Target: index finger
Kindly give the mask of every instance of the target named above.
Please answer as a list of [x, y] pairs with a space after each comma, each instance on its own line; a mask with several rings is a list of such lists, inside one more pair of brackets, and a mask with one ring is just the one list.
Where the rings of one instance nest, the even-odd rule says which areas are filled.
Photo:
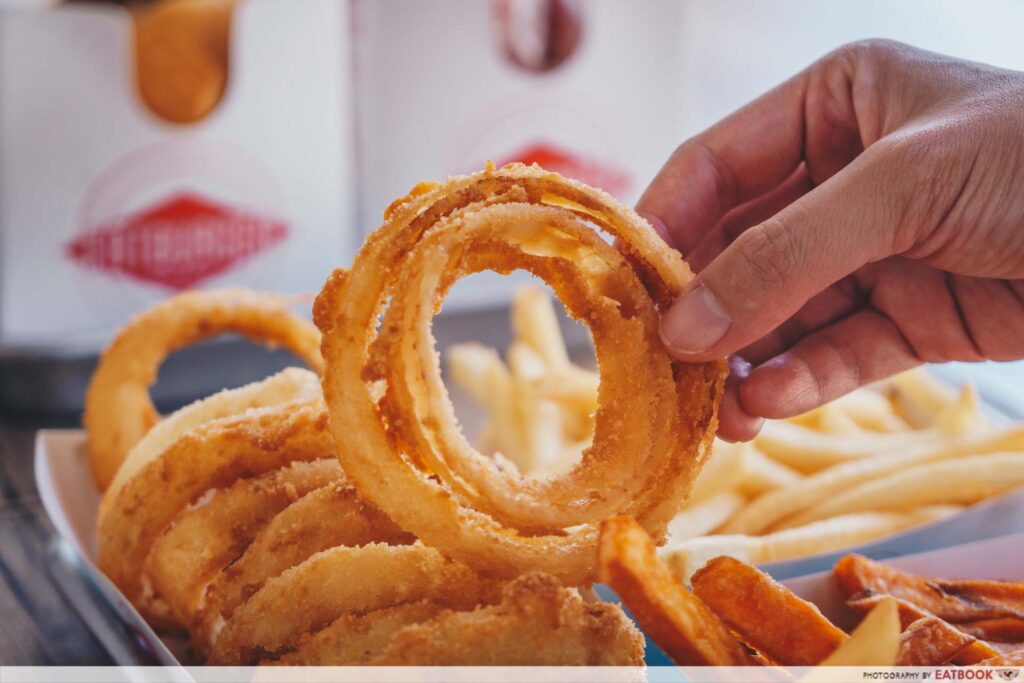
[[666, 241], [686, 256], [729, 210], [772, 189], [787, 179], [799, 165], [804, 155], [804, 105], [808, 80], [807, 72], [803, 72], [761, 96], [705, 131], [685, 142], [676, 149], [643, 194], [636, 207], [637, 211], [651, 222]]

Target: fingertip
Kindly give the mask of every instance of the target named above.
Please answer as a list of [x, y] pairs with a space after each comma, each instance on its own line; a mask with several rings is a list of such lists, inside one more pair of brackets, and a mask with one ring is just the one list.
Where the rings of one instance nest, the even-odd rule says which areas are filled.
[[804, 413], [817, 407], [822, 403], [822, 394], [819, 382], [806, 362], [797, 356], [784, 353], [754, 368], [747, 379], [738, 388], [739, 401], [744, 410], [751, 414], [772, 419], [779, 419], [791, 417]]
[[715, 349], [731, 329], [733, 324], [713, 294], [701, 283], [684, 293], [661, 317], [659, 332], [663, 343], [671, 356], [679, 360], [694, 362], [712, 360], [725, 354]]
[[748, 441], [757, 436], [764, 422], [763, 418], [748, 413], [741, 405], [738, 394], [738, 388], [748, 376], [751, 370], [750, 364], [744, 359], [738, 356], [732, 356], [729, 360], [730, 375], [727, 379], [722, 401], [720, 405], [718, 435], [724, 441], [733, 442]]

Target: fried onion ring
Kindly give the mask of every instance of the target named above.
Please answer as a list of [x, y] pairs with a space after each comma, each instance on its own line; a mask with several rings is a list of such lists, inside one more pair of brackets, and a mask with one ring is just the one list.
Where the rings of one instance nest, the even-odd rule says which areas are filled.
[[235, 416], [253, 408], [268, 408], [298, 401], [312, 400], [321, 396], [318, 377], [315, 373], [299, 368], [288, 368], [273, 376], [239, 388], [224, 390], [182, 408], [155, 425], [130, 451], [101, 500], [100, 511], [101, 515], [123, 486], [147, 465], [158, 457], [180, 437], [190, 430], [210, 421]]
[[133, 603], [144, 608], [142, 573], [143, 564], [157, 538], [183, 510], [209, 490], [229, 486], [240, 478], [256, 476], [297, 461], [313, 461], [333, 455], [335, 450], [327, 425], [327, 415], [321, 399], [285, 404], [277, 407], [252, 409], [238, 416], [208, 422], [184, 434], [128, 482], [100, 515], [98, 527], [98, 565]]
[[[431, 600], [422, 600], [360, 614], [344, 614], [327, 627], [316, 632], [305, 634], [299, 641], [294, 651], [275, 661], [261, 663], [313, 666], [332, 666], [362, 664], [386, 647], [397, 632], [407, 626], [431, 619], [446, 609]], [[477, 605], [469, 605], [467, 609], [473, 609]]]
[[272, 347], [280, 346], [289, 349], [316, 371], [322, 370], [318, 331], [305, 320], [287, 309], [294, 299], [278, 295], [258, 293], [243, 289], [192, 291], [173, 296], [140, 314], [121, 330], [101, 356], [86, 393], [83, 420], [87, 433], [87, 448], [95, 482], [101, 491], [107, 488], [131, 448], [160, 420], [149, 394], [149, 388], [156, 380], [159, 367], [170, 353], [196, 342], [227, 332], [234, 332]]
[[475, 604], [486, 601], [488, 596], [497, 592], [495, 581], [483, 580], [463, 564], [446, 559], [435, 550], [419, 544], [402, 546], [371, 544], [360, 547], [337, 547], [321, 552], [267, 582], [263, 588], [237, 609], [217, 639], [208, 663], [215, 665], [253, 664], [267, 658], [274, 659], [293, 649], [303, 634], [323, 628], [347, 613], [371, 611], [428, 598], [440, 604]]
[[606, 603], [585, 603], [577, 592], [563, 587], [553, 577], [531, 572], [506, 585], [501, 604], [461, 612], [447, 611], [430, 620], [403, 628], [392, 637], [387, 647], [366, 664], [394, 666], [642, 666], [644, 651], [643, 637], [618, 605]]
[[144, 564], [144, 574], [149, 577], [154, 592], [165, 602], [178, 623], [189, 625], [202, 605], [207, 588], [226, 567], [240, 557], [257, 534], [291, 503], [311, 492], [343, 477], [340, 466], [334, 457], [308, 463], [297, 462], [257, 477], [239, 480], [227, 488], [217, 491], [209, 501], [185, 511], [158, 538]]
[[270, 521], [253, 539], [240, 558], [223, 571], [207, 591], [205, 603], [193, 627], [192, 644], [201, 653], [208, 654], [220, 630], [236, 609], [260, 589], [266, 581], [301, 563], [316, 553], [338, 546], [360, 546], [372, 543], [386, 543], [392, 545], [409, 545], [416, 539], [398, 527], [385, 515], [361, 499], [354, 488], [342, 480], [312, 491], [286, 508]]
[[[573, 586], [593, 579], [599, 521], [610, 514], [629, 513], [656, 539], [680, 507], [710, 448], [725, 374], [725, 363], [687, 364], [671, 362], [658, 337], [657, 307], [668, 305], [692, 277], [677, 252], [665, 245], [648, 224], [601, 192], [537, 168], [516, 164], [450, 180], [442, 186], [423, 185], [388, 209], [384, 224], [368, 238], [349, 271], [335, 271], [316, 301], [314, 317], [323, 334], [324, 389], [336, 441], [347, 445], [338, 454], [347, 475], [362, 495], [427, 544], [483, 572], [510, 578], [531, 570], [544, 571]], [[593, 442], [571, 472], [542, 482], [499, 470], [493, 461], [472, 448], [460, 431], [442, 381], [430, 321], [450, 287], [459, 278], [485, 269], [506, 273], [525, 268], [548, 282], [571, 315], [591, 327], [601, 376]], [[594, 227], [619, 240], [620, 252], [602, 240]]]

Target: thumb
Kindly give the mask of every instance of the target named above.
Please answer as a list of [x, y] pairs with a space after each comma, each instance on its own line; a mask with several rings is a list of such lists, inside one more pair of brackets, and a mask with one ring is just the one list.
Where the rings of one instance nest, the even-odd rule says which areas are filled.
[[698, 275], [683, 294], [661, 318], [661, 336], [671, 355], [684, 361], [704, 361], [734, 353], [773, 330], [800, 309], [812, 297], [865, 264], [892, 255], [900, 216], [896, 211], [903, 201], [879, 201], [890, 173], [883, 171], [885, 165], [872, 163], [867, 152], [842, 171], [770, 219], [745, 231]]

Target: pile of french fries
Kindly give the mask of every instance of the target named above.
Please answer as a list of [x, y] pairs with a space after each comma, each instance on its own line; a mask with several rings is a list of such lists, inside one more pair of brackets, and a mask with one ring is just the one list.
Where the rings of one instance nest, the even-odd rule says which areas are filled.
[[[671, 524], [669, 541], [659, 552], [684, 581], [710, 558], [726, 554], [756, 564], [810, 556], [851, 547], [944, 519], [978, 502], [1024, 486], [1024, 424], [996, 424], [983, 414], [976, 392], [969, 384], [957, 392], [918, 369], [854, 393], [796, 418], [768, 422], [753, 443], [735, 444], [717, 441], [684, 509]], [[598, 372], [571, 363], [552, 302], [544, 289], [528, 286], [515, 294], [511, 315], [514, 338], [503, 359], [496, 350], [472, 343], [449, 347], [446, 358], [450, 377], [484, 407], [488, 419], [478, 441], [482, 449], [515, 466], [523, 475], [542, 478], [570, 470], [590, 441], [599, 383]]]
[[1024, 666], [1024, 613], [1024, 583], [940, 579], [913, 575], [857, 555], [847, 555], [835, 565], [834, 574], [853, 616], [861, 617], [859, 625], [848, 634], [830, 621], [816, 607], [750, 564], [727, 556], [714, 557], [695, 572], [688, 589], [657, 554], [652, 538], [630, 517], [614, 517], [602, 523], [598, 563], [601, 580], [614, 589], [640, 626], [677, 664], [727, 666], [771, 665], [798, 666], [928, 666], [951, 665]]

